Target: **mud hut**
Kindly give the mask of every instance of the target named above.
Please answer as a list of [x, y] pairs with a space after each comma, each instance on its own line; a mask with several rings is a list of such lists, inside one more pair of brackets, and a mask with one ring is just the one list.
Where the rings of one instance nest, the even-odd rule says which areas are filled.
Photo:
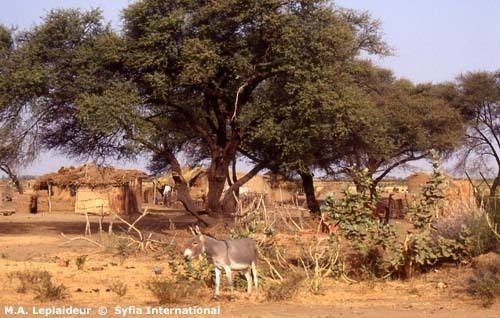
[[146, 177], [146, 173], [136, 170], [124, 170], [111, 167], [105, 167], [92, 164], [86, 164], [79, 167], [61, 167], [58, 172], [43, 175], [36, 179], [34, 186], [38, 197], [39, 212], [64, 212], [73, 211], [78, 214], [87, 214], [108, 215], [112, 213], [123, 214], [131, 214], [140, 212], [142, 207], [142, 179]]

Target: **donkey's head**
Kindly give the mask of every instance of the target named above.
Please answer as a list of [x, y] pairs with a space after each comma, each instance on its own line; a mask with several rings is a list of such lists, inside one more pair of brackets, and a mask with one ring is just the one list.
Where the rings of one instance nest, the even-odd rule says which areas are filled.
[[205, 251], [204, 244], [205, 246], [205, 239], [200, 230], [198, 226], [195, 226], [194, 231], [190, 226], [189, 228], [193, 235], [193, 238], [188, 241], [185, 246], [184, 253], [184, 258], [188, 260], [190, 260], [204, 253]]

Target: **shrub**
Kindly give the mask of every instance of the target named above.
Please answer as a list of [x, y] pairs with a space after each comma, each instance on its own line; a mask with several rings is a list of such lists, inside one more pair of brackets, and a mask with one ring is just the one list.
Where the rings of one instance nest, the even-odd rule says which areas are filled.
[[87, 255], [81, 255], [76, 258], [75, 263], [77, 267], [78, 270], [82, 270], [86, 261], [87, 257]]
[[373, 214], [374, 204], [376, 199], [371, 197], [368, 192], [372, 185], [372, 179], [367, 175], [367, 171], [359, 171], [356, 176], [359, 191], [355, 193], [351, 193], [348, 188], [344, 189], [344, 199], [335, 199], [332, 195], [328, 195], [322, 207], [322, 211], [329, 214], [331, 220], [337, 223], [340, 231], [350, 244], [352, 252], [347, 258], [348, 271], [362, 278], [377, 278], [384, 277], [398, 270], [401, 264], [401, 245], [397, 240], [396, 233], [392, 225], [382, 225], [379, 220], [373, 218]]
[[200, 282], [207, 287], [213, 287], [213, 275], [214, 269], [213, 265], [209, 263], [205, 257], [197, 258], [190, 261], [186, 261], [177, 257], [172, 253], [169, 258], [169, 262], [168, 263], [173, 276], [175, 280], [180, 281], [186, 281], [191, 282], [193, 281]]
[[43, 302], [64, 299], [68, 297], [67, 288], [62, 284], [58, 285], [54, 285], [51, 280], [45, 280], [40, 284], [34, 287], [35, 298], [33, 299], [39, 300]]
[[62, 284], [55, 286], [52, 281], [52, 275], [47, 271], [43, 270], [25, 270], [13, 272], [8, 274], [8, 277], [11, 282], [16, 279], [19, 281], [20, 285], [15, 289], [19, 293], [25, 293], [29, 291], [34, 292], [36, 300], [45, 301], [52, 301], [66, 298], [68, 295], [66, 287]]
[[441, 189], [444, 177], [439, 169], [440, 162], [436, 152], [431, 152], [432, 158], [431, 162], [433, 167], [432, 179], [424, 186], [422, 191], [423, 197], [419, 203], [410, 210], [411, 220], [414, 226], [415, 231], [406, 237], [403, 253], [405, 266], [404, 267], [406, 277], [411, 277], [416, 270], [425, 271], [441, 263], [452, 261], [458, 264], [468, 262], [471, 254], [470, 251], [471, 246], [470, 231], [466, 225], [460, 224], [460, 230], [454, 238], [450, 238], [442, 237], [436, 230], [434, 219], [435, 212], [442, 204], [443, 195]]
[[127, 288], [128, 288], [127, 284], [124, 283], [120, 281], [115, 281], [109, 285], [109, 289], [113, 292], [116, 293], [119, 297], [123, 297], [127, 292]]
[[291, 299], [296, 296], [302, 284], [305, 279], [305, 275], [297, 271], [291, 271], [282, 281], [278, 280], [272, 281], [274, 282], [269, 282], [269, 287], [265, 290], [266, 296], [267, 301], [282, 301]]
[[10, 282], [13, 282], [16, 278], [20, 285], [16, 288], [16, 292], [21, 293], [25, 293], [29, 291], [33, 291], [35, 287], [39, 285], [46, 281], [50, 281], [52, 276], [50, 272], [43, 270], [25, 270], [19, 271], [12, 272], [7, 275]]
[[151, 291], [160, 304], [165, 304], [185, 302], [188, 299], [197, 299], [201, 294], [201, 290], [203, 286], [202, 282], [194, 281], [183, 280], [179, 281], [160, 279], [155, 279], [147, 282], [146, 284], [146, 288]]
[[497, 298], [500, 298], [500, 255], [492, 253], [480, 256], [473, 262], [474, 270], [474, 276], [469, 281], [468, 292], [482, 301], [483, 306], [487, 307], [493, 304]]
[[498, 245], [498, 241], [488, 225], [486, 220], [485, 213], [478, 210], [451, 216], [446, 218], [440, 218], [435, 222], [436, 234], [447, 239], [455, 240], [458, 238], [463, 224], [469, 229], [470, 235], [469, 237], [470, 241], [469, 249], [470, 249], [471, 256], [476, 256], [487, 253], [494, 250]]

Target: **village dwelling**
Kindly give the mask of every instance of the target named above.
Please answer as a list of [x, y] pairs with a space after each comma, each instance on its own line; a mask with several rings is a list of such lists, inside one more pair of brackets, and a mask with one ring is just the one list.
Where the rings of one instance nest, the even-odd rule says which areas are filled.
[[93, 164], [85, 164], [79, 167], [61, 167], [58, 172], [46, 174], [39, 177], [35, 180], [34, 188], [38, 201], [38, 212], [68, 212], [73, 211], [78, 214], [92, 214], [99, 215], [140, 213], [142, 208], [142, 179], [148, 176], [143, 172], [136, 170], [124, 170], [111, 167], [106, 167]]

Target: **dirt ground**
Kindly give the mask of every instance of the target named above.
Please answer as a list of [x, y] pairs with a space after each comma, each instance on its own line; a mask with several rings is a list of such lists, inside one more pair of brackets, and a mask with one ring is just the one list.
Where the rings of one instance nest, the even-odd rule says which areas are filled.
[[[59, 234], [64, 233], [68, 238], [84, 235], [85, 217], [69, 214], [17, 214], [10, 216], [0, 216], [0, 292], [0, 317], [15, 317], [8, 314], [7, 307], [17, 308], [21, 306], [27, 310], [25, 317], [36, 316], [31, 308], [71, 306], [92, 308], [91, 314], [74, 317], [100, 317], [97, 312], [99, 306], [105, 306], [108, 310], [107, 317], [145, 317], [147, 308], [159, 306], [152, 294], [144, 287], [144, 283], [155, 276], [154, 267], [166, 267], [167, 255], [160, 253], [139, 254], [123, 260], [109, 251], [82, 240], [69, 242]], [[237, 299], [234, 303], [227, 300], [228, 290], [222, 290], [221, 300], [213, 301], [209, 290], [200, 299], [189, 299], [185, 303], [161, 307], [184, 307], [188, 306], [220, 308], [220, 317], [274, 318], [281, 317], [435, 317], [500, 317], [500, 303], [488, 308], [481, 307], [480, 302], [470, 297], [466, 291], [466, 284], [472, 269], [451, 267], [441, 269], [407, 282], [395, 281], [352, 284], [333, 281], [325, 282], [325, 293], [321, 295], [299, 294], [294, 300], [285, 302], [268, 302], [262, 296], [248, 300], [244, 297], [244, 290], [237, 289]], [[15, 284], [7, 278], [8, 273], [26, 269], [37, 269], [50, 271], [56, 284], [63, 283], [68, 289], [70, 297], [62, 301], [43, 303], [32, 299], [34, 295], [17, 293]], [[140, 221], [139, 227], [157, 231], [168, 228], [169, 224], [168, 218], [151, 216]], [[110, 285], [118, 280], [128, 285], [128, 292], [122, 297], [108, 290]], [[180, 228], [193, 221], [178, 213], [173, 213], [170, 218]], [[88, 255], [83, 271], [78, 270], [74, 261], [80, 255]], [[169, 232], [175, 234], [180, 244], [190, 236], [183, 229]], [[92, 233], [97, 233], [98, 217], [93, 217], [92, 222]], [[64, 260], [69, 260], [69, 267], [62, 266]], [[127, 312], [114, 312], [118, 306]], [[104, 229], [107, 229], [108, 220], [104, 218]], [[184, 315], [183, 317], [202, 317], [194, 315]]]

